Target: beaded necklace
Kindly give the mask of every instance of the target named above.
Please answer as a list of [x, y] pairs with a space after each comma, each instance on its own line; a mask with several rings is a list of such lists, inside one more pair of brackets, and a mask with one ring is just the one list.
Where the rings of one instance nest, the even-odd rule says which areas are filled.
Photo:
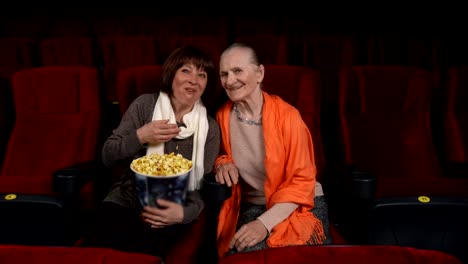
[[259, 126], [262, 125], [262, 116], [261, 114], [257, 120], [250, 120], [242, 117], [241, 113], [240, 112], [237, 108], [237, 106], [235, 103], [233, 109], [236, 114], [238, 120], [243, 123], [251, 125], [255, 125]]

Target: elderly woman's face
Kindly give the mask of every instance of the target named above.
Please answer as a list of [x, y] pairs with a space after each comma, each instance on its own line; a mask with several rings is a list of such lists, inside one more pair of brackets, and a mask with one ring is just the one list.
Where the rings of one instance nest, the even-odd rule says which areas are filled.
[[220, 75], [221, 83], [231, 101], [240, 101], [251, 95], [253, 91], [257, 88], [259, 84], [263, 79], [263, 72], [260, 67], [250, 62], [250, 53], [245, 48], [234, 48], [222, 54], [220, 61]]
[[185, 64], [176, 71], [172, 84], [173, 95], [177, 100], [183, 104], [188, 105], [194, 105], [203, 93], [207, 85], [208, 77], [206, 72], [198, 69], [195, 65], [191, 64]]

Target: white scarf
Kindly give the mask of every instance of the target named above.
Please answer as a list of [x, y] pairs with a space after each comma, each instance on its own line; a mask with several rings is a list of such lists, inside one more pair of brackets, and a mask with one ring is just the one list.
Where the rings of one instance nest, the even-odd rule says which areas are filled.
[[[193, 140], [192, 163], [194, 167], [189, 178], [188, 186], [188, 190], [193, 191], [191, 190], [199, 189], [201, 180], [204, 173], [204, 150], [209, 124], [208, 126], [207, 111], [200, 99], [195, 104], [192, 111], [183, 116], [182, 120], [186, 127], [180, 127], [181, 131], [176, 137], [178, 139], [184, 139], [190, 137], [193, 133]], [[154, 109], [152, 120], [156, 120], [169, 119], [169, 123], [177, 124], [176, 123], [175, 115], [168, 95], [164, 92], [160, 92], [159, 96]], [[164, 154], [164, 143], [157, 144], [151, 145], [147, 148], [146, 156], [153, 153]]]

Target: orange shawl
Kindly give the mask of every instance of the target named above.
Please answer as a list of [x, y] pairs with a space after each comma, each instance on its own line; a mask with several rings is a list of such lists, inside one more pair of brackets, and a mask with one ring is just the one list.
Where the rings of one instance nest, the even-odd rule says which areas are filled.
[[[277, 247], [291, 245], [314, 244], [322, 244], [325, 237], [321, 222], [310, 211], [314, 205], [314, 191], [316, 171], [314, 159], [312, 138], [308, 129], [297, 110], [277, 96], [262, 92], [264, 100], [262, 123], [265, 142], [265, 160], [266, 176], [264, 188], [266, 200], [266, 209], [271, 208], [275, 203], [286, 202], [291, 202], [299, 204], [298, 208], [286, 219], [274, 227], [266, 242], [269, 247]], [[218, 221], [217, 238], [218, 253], [221, 258], [229, 249], [229, 244], [235, 233], [235, 229], [239, 214], [241, 196], [240, 184], [234, 186], [232, 196], [224, 202], [220, 212]], [[223, 155], [217, 158], [215, 167], [226, 162], [232, 161], [232, 155], [230, 143], [229, 119], [233, 103], [229, 100], [218, 112], [216, 118], [221, 127]]]

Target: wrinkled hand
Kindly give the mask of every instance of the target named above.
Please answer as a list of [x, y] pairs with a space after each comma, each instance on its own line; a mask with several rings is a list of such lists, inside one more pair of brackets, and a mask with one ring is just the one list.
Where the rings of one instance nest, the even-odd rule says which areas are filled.
[[155, 202], [162, 208], [158, 208], [147, 206], [143, 207], [142, 217], [144, 221], [150, 224], [154, 228], [159, 228], [175, 224], [182, 223], [184, 214], [183, 212], [183, 208], [181, 204], [165, 200], [159, 199]]
[[216, 176], [215, 177], [217, 182], [222, 184], [226, 184], [230, 187], [234, 184], [238, 184], [239, 174], [237, 167], [232, 163], [224, 163], [217, 168]]
[[145, 144], [146, 143], [151, 144], [155, 144], [169, 141], [173, 138], [178, 135], [181, 130], [176, 124], [168, 124], [169, 120], [155, 120], [148, 123], [138, 129], [137, 130], [137, 136], [141, 144]]
[[253, 246], [264, 240], [268, 233], [266, 228], [261, 221], [257, 219], [242, 226], [236, 233], [230, 243], [230, 248], [233, 248], [235, 246], [238, 251], [242, 251], [244, 248]]

